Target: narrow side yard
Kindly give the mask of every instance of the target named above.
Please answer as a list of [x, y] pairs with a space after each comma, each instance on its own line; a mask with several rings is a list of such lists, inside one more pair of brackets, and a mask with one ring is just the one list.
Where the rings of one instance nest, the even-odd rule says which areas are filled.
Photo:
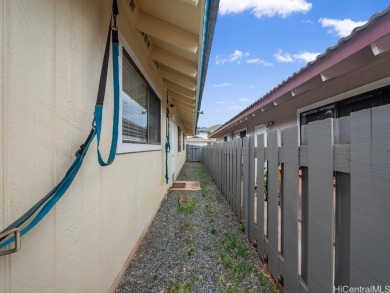
[[253, 248], [245, 237], [235, 216], [202, 164], [186, 162], [177, 180], [184, 181], [200, 181], [202, 191], [170, 191], [167, 199], [161, 206], [136, 254], [130, 264], [116, 292], [120, 293], [129, 292], [156, 292], [160, 293], [177, 292], [278, 292]]

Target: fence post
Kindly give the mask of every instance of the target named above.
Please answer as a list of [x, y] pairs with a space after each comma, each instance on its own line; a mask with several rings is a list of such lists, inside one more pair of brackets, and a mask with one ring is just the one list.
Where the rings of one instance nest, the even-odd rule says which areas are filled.
[[257, 155], [257, 211], [257, 251], [260, 257], [263, 259], [265, 258], [264, 231], [264, 209], [265, 191], [264, 168], [264, 164], [265, 160], [264, 153], [264, 134], [259, 134], [257, 137], [257, 147], [256, 151]]
[[242, 171], [243, 173], [242, 164], [243, 160], [242, 153], [242, 142], [241, 138], [236, 140], [237, 154], [237, 176], [236, 181], [237, 179], [236, 185], [237, 183], [236, 205], [237, 203], [236, 211], [239, 221], [241, 221], [242, 217], [241, 208], [242, 210]]
[[249, 152], [248, 150], [249, 158], [249, 174], [248, 172], [249, 180], [249, 186], [248, 191], [249, 189], [248, 208], [248, 237], [251, 242], [254, 243], [254, 236], [255, 232], [254, 223], [254, 197], [255, 177], [254, 179], [255, 173], [255, 158], [254, 153], [255, 155], [254, 140], [254, 135], [250, 135], [252, 136], [248, 136], [249, 142]]
[[293, 293], [298, 291], [298, 210], [299, 162], [298, 139], [298, 127], [295, 126], [290, 128], [283, 130], [284, 161], [283, 188], [284, 195], [283, 196], [284, 205], [283, 210], [283, 229], [284, 235], [283, 248], [284, 270], [283, 279], [284, 277], [284, 291]]
[[249, 203], [249, 179], [250, 157], [250, 146], [249, 139], [248, 137], [244, 137], [243, 142], [244, 140], [244, 146], [243, 150], [244, 154], [243, 165], [243, 213], [245, 224], [245, 233], [246, 237], [248, 237], [249, 231], [248, 218], [249, 220], [249, 211], [248, 207]]
[[333, 191], [333, 119], [327, 119], [325, 120], [313, 122], [308, 125], [308, 170], [309, 182], [308, 189], [309, 193], [308, 208], [308, 278], [307, 283], [309, 292], [333, 292], [334, 279], [333, 276]]
[[389, 252], [390, 242], [390, 215], [389, 211], [390, 199], [390, 104], [380, 107], [356, 112], [351, 114], [351, 216], [350, 286], [369, 286], [375, 284], [375, 287], [381, 285], [383, 291], [384, 285], [390, 285], [389, 270], [390, 256]]
[[[350, 230], [351, 206], [350, 208], [351, 200], [351, 178], [350, 174], [340, 172], [336, 172], [336, 205], [335, 209], [336, 215], [335, 232], [336, 236], [335, 243], [335, 287], [349, 285], [350, 283]], [[347, 116], [334, 120], [334, 133], [335, 145], [350, 145], [350, 117]]]
[[278, 166], [278, 149], [279, 143], [278, 138], [278, 134], [277, 129], [268, 133], [267, 146], [268, 144], [268, 210], [267, 214], [268, 224], [268, 264], [270, 272], [272, 276], [275, 280], [278, 280], [278, 276], [279, 248], [279, 219], [278, 196], [278, 177], [279, 173]]

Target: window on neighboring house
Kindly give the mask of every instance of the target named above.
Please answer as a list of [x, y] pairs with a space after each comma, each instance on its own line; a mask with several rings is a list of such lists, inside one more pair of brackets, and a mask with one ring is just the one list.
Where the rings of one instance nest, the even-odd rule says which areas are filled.
[[247, 132], [246, 130], [244, 130], [236, 132], [236, 138], [244, 138], [246, 136]]
[[307, 111], [300, 114], [300, 119], [301, 125], [305, 125], [311, 122], [328, 118], [335, 118], [347, 116], [350, 116], [351, 112], [367, 109], [387, 104], [390, 104], [390, 86], [385, 87], [381, 88], [375, 90], [358, 95], [324, 106]]
[[183, 151], [185, 151], [186, 145], [186, 136], [184, 132], [183, 133], [182, 137], [183, 135]]
[[182, 142], [182, 136], [181, 129], [178, 125], [178, 140], [177, 138], [178, 144], [178, 152], [179, 152], [183, 151], [181, 150]]
[[123, 47], [122, 56], [122, 111], [122, 142], [127, 143], [156, 144], [161, 144], [161, 102], [142, 74], [136, 66], [129, 55]]

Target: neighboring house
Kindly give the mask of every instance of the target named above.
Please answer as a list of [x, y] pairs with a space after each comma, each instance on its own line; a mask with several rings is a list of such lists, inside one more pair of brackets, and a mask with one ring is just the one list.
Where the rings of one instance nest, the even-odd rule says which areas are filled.
[[204, 146], [210, 144], [212, 144], [216, 142], [216, 139], [211, 139], [205, 138], [199, 135], [194, 135], [196, 136], [191, 136], [187, 138], [187, 144], [191, 145], [195, 145]]
[[316, 120], [324, 119], [328, 117], [336, 117], [348, 116], [351, 112], [382, 105], [390, 103], [390, 7], [384, 11], [373, 16], [364, 26], [354, 29], [351, 35], [340, 40], [337, 45], [328, 49], [314, 61], [309, 63], [304, 67], [247, 108], [231, 119], [214, 132], [211, 136], [219, 141], [232, 139], [248, 135], [267, 133], [268, 129], [282, 129], [289, 126], [298, 124], [303, 125]]
[[[116, 160], [104, 169], [98, 164], [96, 137], [92, 142], [81, 168], [69, 189], [45, 218], [32, 230], [22, 237], [21, 249], [13, 254], [0, 256], [0, 292], [111, 292], [119, 280], [172, 182], [185, 162], [185, 137], [195, 133], [218, 8], [219, 0], [118, 0], [119, 12], [117, 23], [119, 34], [119, 131]], [[74, 160], [76, 152], [87, 136], [91, 127], [113, 1], [88, 0], [34, 1], [3, 1], [0, 7], [0, 46], [2, 55], [0, 59], [0, 115], [1, 119], [0, 138], [0, 231], [25, 213], [61, 180]], [[113, 101], [113, 79], [112, 58], [110, 53], [102, 129], [101, 146], [103, 157], [108, 157], [112, 133]], [[171, 151], [167, 154], [168, 171], [167, 175], [165, 144], [168, 130], [170, 134]], [[167, 107], [170, 114], [167, 120]]]
[[208, 139], [210, 135], [211, 134], [222, 125], [220, 124], [209, 127], [198, 127], [196, 132], [196, 136], [202, 137], [203, 138]]

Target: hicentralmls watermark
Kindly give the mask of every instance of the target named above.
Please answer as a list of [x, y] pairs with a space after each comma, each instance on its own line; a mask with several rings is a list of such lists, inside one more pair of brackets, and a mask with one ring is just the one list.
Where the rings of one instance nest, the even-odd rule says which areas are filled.
[[373, 285], [371, 286], [366, 286], [368, 287], [362, 286], [353, 287], [347, 286], [338, 286], [334, 287], [334, 292], [337, 293], [390, 293], [390, 285], [383, 286], [379, 285], [377, 286]]

